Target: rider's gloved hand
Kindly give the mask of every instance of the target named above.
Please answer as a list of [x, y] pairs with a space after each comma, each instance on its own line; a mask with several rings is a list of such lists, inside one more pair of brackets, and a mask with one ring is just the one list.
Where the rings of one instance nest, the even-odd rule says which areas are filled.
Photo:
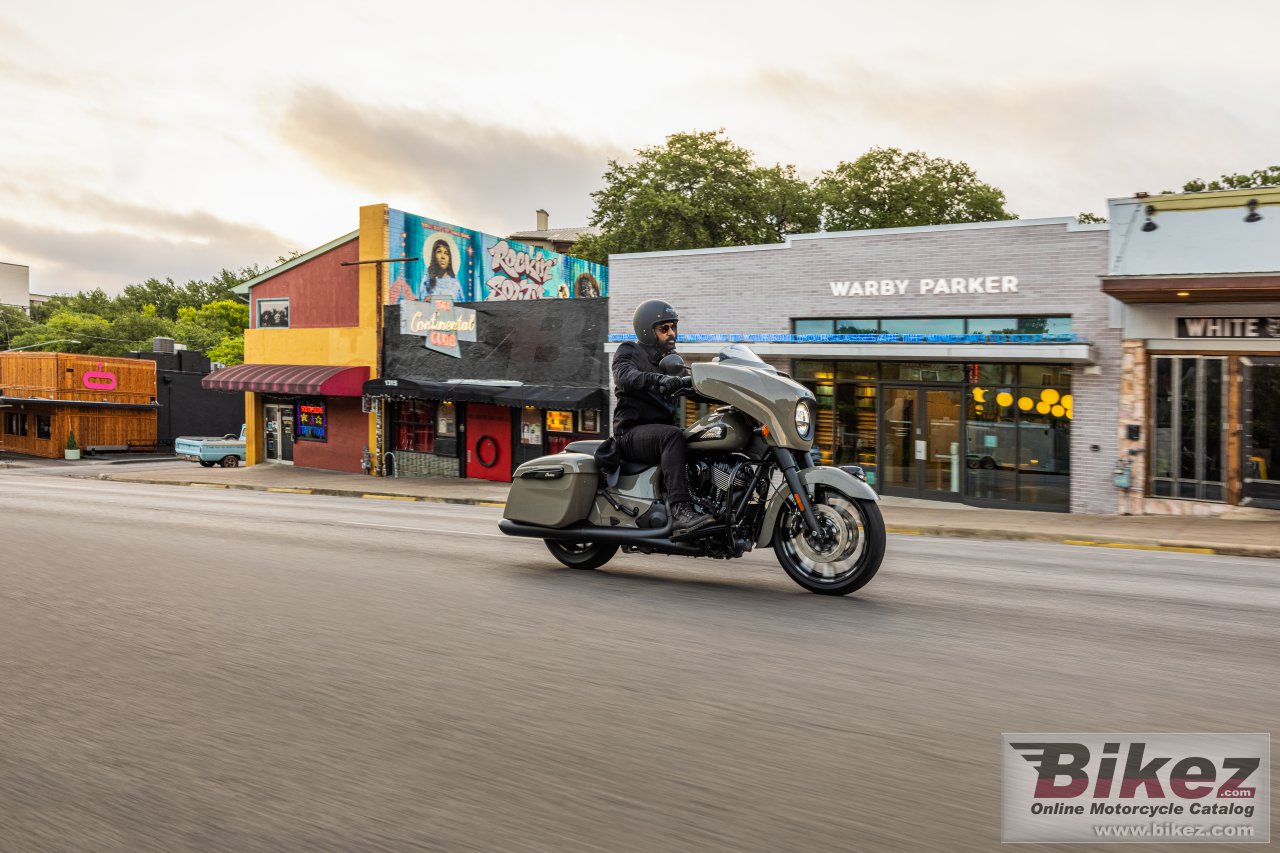
[[691, 387], [691, 380], [686, 377], [664, 376], [659, 381], [659, 386], [663, 394], [669, 396], [673, 396], [681, 390], [687, 387]]

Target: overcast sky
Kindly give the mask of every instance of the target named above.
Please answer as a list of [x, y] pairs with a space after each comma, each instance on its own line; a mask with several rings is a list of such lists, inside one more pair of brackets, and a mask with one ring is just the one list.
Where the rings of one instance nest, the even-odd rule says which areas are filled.
[[208, 3], [72, 1], [0, 5], [0, 261], [30, 265], [33, 292], [58, 293], [99, 286], [111, 292], [154, 275], [184, 281], [315, 247], [356, 228], [358, 206], [378, 202], [496, 234], [534, 227], [534, 209], [548, 208], [553, 226], [584, 225], [607, 162], [680, 131], [724, 129], [763, 163], [792, 163], [807, 178], [876, 146], [894, 146], [964, 161], [1008, 195], [1009, 208], [1024, 218], [1105, 212], [1107, 198], [1176, 188], [1189, 179], [1280, 164], [1280, 53], [1267, 45], [1280, 23], [1280, 4], [1269, 2], [942, 0], [775, 2], [703, 0], [355, 3], [222, 0]]

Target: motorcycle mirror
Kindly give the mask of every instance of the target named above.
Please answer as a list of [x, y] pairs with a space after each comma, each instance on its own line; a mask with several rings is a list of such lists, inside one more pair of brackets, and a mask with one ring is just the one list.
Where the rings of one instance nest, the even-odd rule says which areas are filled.
[[665, 374], [674, 376], [683, 374], [686, 368], [683, 358], [677, 353], [673, 352], [663, 357], [658, 364], [659, 367]]

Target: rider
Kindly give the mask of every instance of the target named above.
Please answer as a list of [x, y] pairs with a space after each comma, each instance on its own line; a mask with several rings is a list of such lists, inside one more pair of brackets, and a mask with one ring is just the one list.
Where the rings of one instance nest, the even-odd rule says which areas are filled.
[[659, 300], [650, 300], [641, 304], [632, 315], [637, 341], [620, 343], [612, 364], [617, 400], [614, 415], [613, 434], [622, 458], [636, 462], [660, 465], [674, 524], [673, 535], [691, 532], [712, 523], [714, 518], [695, 510], [688, 489], [685, 467], [685, 442], [683, 431], [675, 425], [677, 391], [692, 387], [690, 378], [665, 375], [658, 366], [660, 359], [676, 350], [678, 314], [669, 303]]

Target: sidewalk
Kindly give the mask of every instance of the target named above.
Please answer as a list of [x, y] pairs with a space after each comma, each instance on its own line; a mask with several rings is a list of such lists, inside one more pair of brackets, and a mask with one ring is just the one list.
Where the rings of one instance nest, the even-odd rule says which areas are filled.
[[[1080, 545], [1280, 558], [1280, 512], [1242, 508], [1231, 509], [1227, 517], [1167, 516], [1107, 516], [974, 508], [964, 505], [885, 497], [880, 504], [890, 532], [900, 534], [1002, 540], [1041, 541]], [[130, 466], [113, 465], [86, 469], [83, 476], [113, 481], [361, 497], [371, 499], [421, 501], [496, 506], [504, 505], [509, 484], [471, 479], [421, 478], [393, 479], [276, 465], [261, 465], [232, 469], [205, 469], [187, 462], [161, 468], [133, 472]]]

